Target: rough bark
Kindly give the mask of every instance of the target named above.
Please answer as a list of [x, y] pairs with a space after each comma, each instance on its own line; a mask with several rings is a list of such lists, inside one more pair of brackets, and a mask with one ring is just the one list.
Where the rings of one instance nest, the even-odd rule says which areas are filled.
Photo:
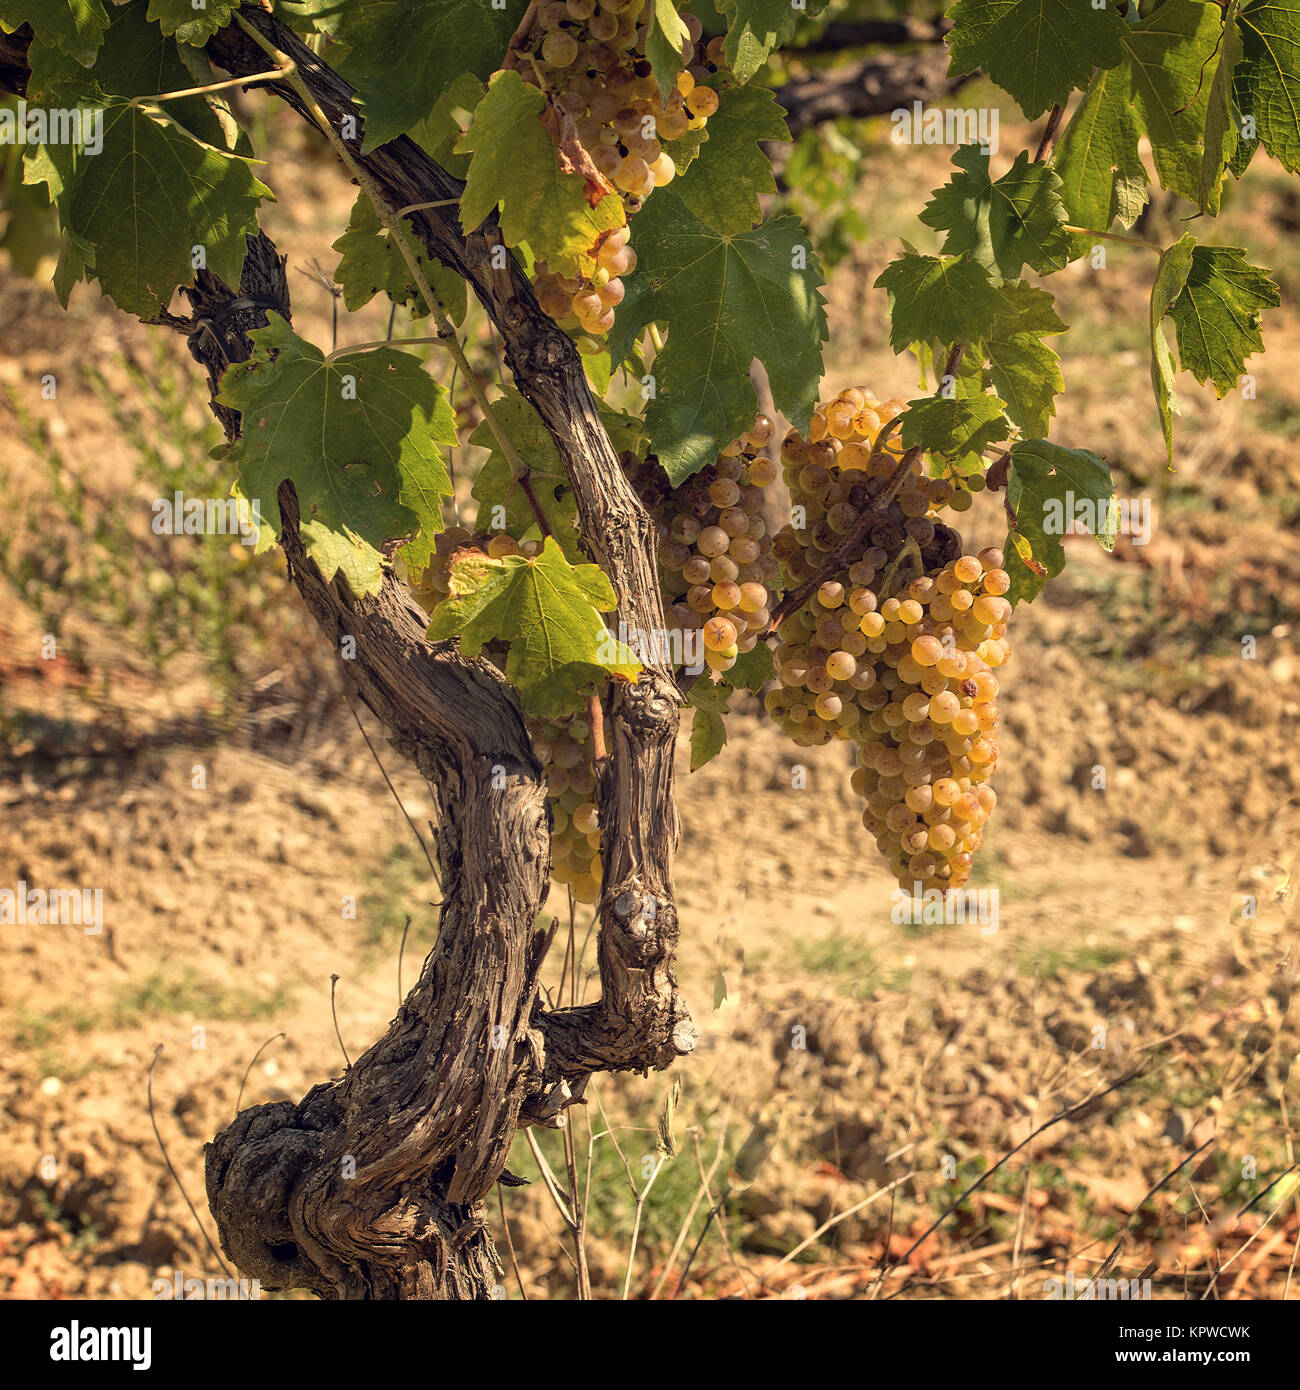
[[[542, 780], [514, 693], [490, 663], [464, 661], [453, 643], [428, 644], [421, 611], [389, 575], [378, 597], [356, 598], [344, 584], [328, 583], [302, 548], [297, 495], [287, 481], [278, 495], [291, 578], [335, 650], [356, 644], [344, 669], [397, 748], [414, 762], [434, 793], [438, 811], [438, 850], [445, 892], [436, 945], [387, 1034], [335, 1081], [315, 1087], [303, 1101], [244, 1110], [208, 1148], [207, 1194], [225, 1248], [240, 1268], [270, 1288], [307, 1287], [330, 1298], [485, 1298], [501, 1276], [479, 1201], [501, 1174], [522, 1108], [540, 1084], [542, 1040], [531, 1022], [548, 937], [533, 930], [549, 876], [549, 823]], [[186, 293], [194, 315], [168, 322], [184, 332], [214, 391], [227, 365], [251, 355], [250, 329], [264, 325], [268, 308], [291, 317], [282, 261], [268, 239], [251, 236], [239, 292], [206, 271]], [[239, 434], [239, 413], [213, 403], [229, 438]]]
[[[571, 340], [540, 310], [521, 266], [506, 252], [494, 218], [466, 234], [453, 208], [464, 186], [404, 136], [362, 156], [364, 125], [351, 87], [270, 14], [245, 6], [242, 16], [296, 63], [299, 75], [337, 133], [350, 117], [356, 132], [344, 143], [394, 209], [431, 202], [452, 204], [411, 213], [409, 220], [430, 252], [462, 275], [488, 312], [503, 341], [505, 360], [521, 393], [533, 404], [555, 440], [575, 495], [582, 543], [610, 579], [618, 601], [617, 619], [630, 632], [663, 632], [665, 625], [657, 575], [653, 525], [622, 470], [591, 396], [579, 356]], [[679, 829], [672, 797], [673, 760], [680, 698], [670, 667], [650, 661], [637, 684], [616, 683], [609, 700], [609, 761], [597, 792], [602, 812], [604, 880], [597, 951], [603, 994], [597, 1003], [542, 1016], [538, 1023], [546, 1039], [546, 1076], [577, 1089], [591, 1071], [660, 1069], [692, 1049], [696, 1033], [675, 978], [673, 963], [679, 928], [670, 872]], [[265, 71], [267, 53], [242, 31], [228, 27], [213, 38], [206, 49], [213, 60], [235, 76]], [[316, 124], [292, 86], [273, 82], [264, 86]]]
[[[607, 845], [598, 955], [603, 992], [597, 1004], [545, 1013], [537, 1006], [537, 976], [549, 938], [532, 930], [549, 874], [549, 831], [544, 788], [513, 692], [489, 663], [463, 661], [452, 644], [427, 644], [421, 614], [390, 574], [378, 598], [358, 598], [323, 579], [297, 537], [297, 497], [286, 483], [279, 498], [286, 525], [282, 538], [294, 583], [330, 640], [355, 639], [347, 673], [397, 745], [428, 779], [440, 810], [439, 849], [446, 895], [437, 945], [388, 1033], [337, 1080], [315, 1087], [303, 1100], [247, 1110], [209, 1146], [208, 1196], [225, 1247], [240, 1268], [270, 1288], [307, 1287], [327, 1298], [487, 1298], [500, 1274], [479, 1201], [499, 1176], [519, 1123], [552, 1123], [594, 1070], [660, 1068], [690, 1049], [695, 1037], [671, 968], [678, 928], [670, 878], [677, 831], [671, 781], [679, 698], [669, 669], [650, 665], [636, 685], [619, 685], [609, 700], [610, 756], [599, 788]], [[630, 629], [663, 629], [651, 527], [609, 444], [573, 345], [540, 310], [514, 261], [493, 267], [494, 226], [465, 238], [452, 216], [435, 212], [413, 219], [430, 250], [466, 277], [502, 332], [508, 365], [557, 440], [576, 494], [584, 543], [614, 582], [620, 618]], [[264, 236], [251, 241], [239, 291], [202, 271], [189, 291], [192, 318], [163, 315], [160, 322], [183, 331], [214, 389], [225, 366], [251, 354], [248, 329], [265, 324], [268, 307], [290, 315], [282, 262]], [[363, 161], [393, 206], [459, 196], [460, 185], [403, 139]], [[333, 121], [352, 113], [350, 89], [263, 11], [243, 11], [295, 59]], [[214, 39], [211, 54], [235, 74], [265, 69], [265, 54], [236, 30]], [[25, 34], [0, 50], [13, 85], [24, 84]], [[239, 430], [239, 414], [213, 403], [229, 437]]]

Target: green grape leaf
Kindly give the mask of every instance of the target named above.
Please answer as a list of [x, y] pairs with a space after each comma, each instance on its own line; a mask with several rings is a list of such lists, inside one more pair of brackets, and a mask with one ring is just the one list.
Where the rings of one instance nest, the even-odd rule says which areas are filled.
[[537, 558], [513, 556], [497, 559], [470, 554], [452, 563], [449, 596], [435, 611], [427, 634], [432, 641], [460, 636], [463, 655], [474, 658], [487, 643], [505, 640], [510, 644], [505, 673], [517, 689], [527, 713], [554, 718], [570, 712], [608, 675], [634, 682], [642, 669], [631, 650], [612, 636], [601, 615], [615, 609], [616, 601], [608, 580], [596, 564], [571, 565], [554, 539], [549, 537]]
[[[1099, 72], [1067, 125], [1054, 153], [1053, 163], [1061, 182], [1060, 194], [1071, 224], [1105, 232], [1117, 217], [1124, 227], [1132, 227], [1147, 200], [1148, 175], [1139, 152], [1143, 130], [1130, 101], [1130, 81], [1127, 66]], [[1088, 240], [1080, 237], [1075, 250], [1080, 255], [1087, 249]]]
[[941, 250], [947, 254], [968, 253], [971, 259], [1006, 279], [1016, 279], [1025, 263], [1039, 273], [1049, 273], [1067, 264], [1073, 240], [1063, 229], [1067, 221], [1058, 174], [1046, 163], [1031, 163], [1027, 152], [1021, 151], [1010, 169], [995, 182], [989, 178], [989, 158], [975, 143], [959, 146], [952, 159], [960, 171], [935, 193], [919, 217], [923, 223], [946, 233]]
[[1211, 85], [1208, 70], [1223, 31], [1218, 6], [1197, 0], [1166, 0], [1151, 16], [1123, 29], [1122, 43], [1131, 74], [1131, 101], [1150, 141], [1153, 161], [1159, 181], [1164, 188], [1196, 202], [1199, 193], [1204, 140]]
[[[369, 302], [376, 293], [384, 292], [393, 303], [409, 308], [412, 319], [426, 316], [428, 311], [408, 265], [388, 231], [381, 223], [368, 194], [361, 192], [354, 203], [347, 230], [332, 245], [342, 255], [334, 279], [342, 287], [345, 307], [353, 312]], [[412, 229], [407, 238], [442, 309], [456, 325], [463, 321], [467, 308], [466, 284], [462, 277], [423, 251], [423, 244]]]
[[1212, 380], [1217, 397], [1222, 398], [1237, 385], [1245, 369], [1246, 359], [1264, 347], [1259, 328], [1264, 308], [1280, 306], [1280, 291], [1265, 271], [1248, 263], [1242, 248], [1195, 245], [1183, 287], [1166, 312], [1174, 324], [1180, 365], [1200, 382]]
[[110, 22], [108, 14], [101, 0], [0, 0], [0, 28], [10, 33], [27, 22], [41, 41], [56, 46], [77, 60], [82, 66], [89, 67], [94, 61]]
[[1173, 413], [1181, 413], [1174, 387], [1176, 367], [1161, 322], [1181, 293], [1189, 274], [1196, 242], [1190, 232], [1162, 254], [1152, 289], [1149, 308], [1149, 335], [1152, 349], [1151, 376], [1170, 464], [1173, 458]]
[[694, 710], [690, 738], [690, 769], [693, 773], [719, 754], [727, 742], [725, 719], [732, 690], [727, 684], [714, 684], [705, 676], [701, 676], [692, 686], [687, 697], [688, 703]]
[[760, 197], [777, 191], [771, 161], [757, 142], [789, 139], [782, 108], [777, 105], [770, 91], [757, 85], [723, 91], [718, 110], [708, 119], [707, 138], [688, 170], [672, 186], [684, 203], [704, 224], [725, 235], [747, 231], [761, 221]]
[[256, 231], [258, 202], [274, 195], [253, 176], [249, 161], [199, 142], [173, 121], [127, 103], [110, 106], [104, 116], [102, 153], [78, 162], [76, 183], [68, 207], [69, 230], [95, 247], [95, 271], [104, 291], [124, 311], [150, 319], [166, 308], [177, 285], [194, 284], [193, 245], [204, 246], [207, 266], [230, 283], [239, 284], [246, 247], [245, 235]]
[[1236, 151], [1238, 132], [1233, 109], [1233, 75], [1242, 53], [1241, 36], [1236, 22], [1240, 0], [1229, 0], [1223, 21], [1224, 27], [1207, 106], [1204, 149], [1199, 174], [1198, 201], [1203, 211], [1218, 215], [1224, 175]]
[[722, 681], [733, 688], [758, 693], [766, 683], [774, 677], [775, 671], [772, 650], [766, 642], [760, 640], [749, 652], [740, 654], [731, 668], [721, 674]]
[[977, 459], [985, 447], [1006, 438], [1011, 429], [1004, 413], [1004, 403], [995, 395], [980, 394], [968, 397], [934, 395], [909, 402], [902, 419], [901, 442], [905, 448], [919, 447], [958, 461], [968, 461], [972, 455]]
[[1062, 572], [1066, 557], [1062, 538], [1069, 525], [1084, 520], [1100, 545], [1109, 552], [1115, 545], [1118, 508], [1110, 469], [1102, 458], [1088, 450], [1071, 450], [1038, 438], [1020, 441], [1012, 447], [1006, 498], [1017, 520], [1009, 528], [1004, 551], [1011, 583], [1007, 596], [1013, 604], [1034, 599], [1050, 578]]
[[986, 328], [1003, 310], [1004, 298], [984, 267], [965, 255], [946, 257], [922, 255], [904, 244], [907, 250], [881, 273], [874, 285], [889, 292], [891, 323], [891, 345], [897, 354], [915, 342], [971, 343], [979, 340]]
[[1094, 7], [1086, 0], [960, 0], [949, 12], [954, 25], [947, 38], [951, 54], [949, 76], [961, 76], [978, 68], [1017, 100], [1027, 118], [1034, 119], [1055, 103], [1064, 103], [1073, 89], [1086, 87], [1093, 69], [1114, 67], [1120, 60], [1119, 40], [1126, 27], [1112, 4]]
[[803, 19], [816, 17], [825, 7], [827, 0], [808, 0], [804, 6], [797, 8], [788, 0], [735, 0], [725, 8], [728, 26], [724, 44], [724, 56], [738, 83], [747, 83], [758, 72], [774, 49], [786, 43], [794, 36], [796, 27]]
[[345, 7], [344, 21], [335, 38], [347, 47], [337, 69], [357, 90], [365, 118], [362, 153], [367, 153], [410, 129], [426, 117], [459, 76], [469, 71], [484, 80], [499, 67], [510, 39], [523, 16], [526, 0], [508, 0], [502, 9], [479, 0], [366, 0]]
[[524, 83], [516, 71], [497, 72], [476, 111], [470, 129], [455, 148], [472, 155], [461, 203], [461, 221], [467, 231], [478, 227], [499, 204], [501, 230], [509, 247], [527, 242], [536, 258], [558, 274], [577, 275], [594, 268], [593, 246], [600, 234], [626, 222], [621, 198], [610, 192], [593, 208], [587, 202], [582, 174], [561, 172], [555, 147], [540, 120], [546, 105], [544, 94]]
[[665, 100], [674, 88], [678, 74], [683, 70], [682, 48], [689, 38], [687, 29], [671, 0], [647, 0], [646, 9], [650, 12], [646, 19], [649, 29], [645, 45], [645, 55], [651, 64], [652, 75], [659, 87], [661, 95]]
[[718, 448], [752, 426], [758, 400], [749, 376], [752, 359], [760, 358], [767, 370], [775, 404], [799, 430], [808, 428], [822, 370], [821, 346], [827, 334], [820, 265], [809, 248], [806, 229], [797, 217], [780, 216], [753, 230], [723, 236], [697, 218], [669, 186], [657, 190], [637, 219], [636, 238], [639, 260], [609, 339], [612, 358], [622, 362], [648, 322], [669, 323], [668, 343], [653, 364], [655, 394], [647, 406], [646, 425], [656, 454], [675, 486], [716, 459]]
[[991, 325], [983, 343], [991, 384], [1006, 403], [1006, 415], [1028, 435], [1046, 435], [1055, 410], [1054, 397], [1065, 388], [1057, 354], [1042, 339], [1066, 331], [1066, 326], [1057, 314], [1050, 293], [1019, 282], [1007, 287], [1006, 311]]
[[206, 0], [197, 10], [191, 0], [150, 0], [147, 18], [160, 24], [162, 33], [166, 35], [176, 35], [179, 40], [200, 48], [217, 31], [230, 23], [233, 13], [239, 9], [239, 0]]
[[455, 79], [434, 105], [429, 114], [410, 128], [407, 133], [420, 146], [444, 169], [463, 181], [468, 171], [469, 156], [456, 153], [455, 148], [472, 121], [473, 113], [486, 92], [485, 84], [471, 73], [464, 73]]
[[[531, 485], [548, 525], [566, 557], [575, 564], [586, 560], [578, 538], [576, 502], [553, 438], [533, 406], [512, 388], [493, 404], [493, 411], [504, 433], [529, 466]], [[519, 540], [537, 538], [542, 535], [531, 506], [487, 422], [483, 420], [470, 437], [469, 443], [489, 449], [489, 455], [478, 471], [471, 494], [479, 504], [476, 526], [481, 530], [501, 530]]]
[[1244, 5], [1240, 13], [1241, 59], [1236, 71], [1235, 94], [1240, 111], [1253, 117], [1258, 142], [1291, 173], [1300, 172], [1300, 3], [1296, 0], [1254, 0]]
[[329, 580], [341, 569], [355, 593], [376, 592], [381, 581], [382, 559], [395, 541], [408, 540], [406, 555], [414, 572], [427, 565], [435, 533], [441, 529], [441, 500], [452, 492], [441, 450], [456, 443], [454, 419], [446, 392], [431, 379], [415, 356], [389, 348], [346, 354], [327, 360], [318, 348], [298, 337], [283, 318], [272, 312], [267, 327], [250, 333], [256, 348], [250, 360], [230, 365], [222, 379], [219, 402], [244, 413], [243, 434], [225, 453], [238, 467], [242, 494], [258, 500], [263, 518], [277, 533], [282, 527], [277, 498], [280, 482], [291, 478], [297, 490], [308, 551]]

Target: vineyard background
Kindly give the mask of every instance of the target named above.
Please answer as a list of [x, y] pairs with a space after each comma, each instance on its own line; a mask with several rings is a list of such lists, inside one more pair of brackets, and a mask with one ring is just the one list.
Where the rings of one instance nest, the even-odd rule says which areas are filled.
[[[891, 924], [889, 877], [857, 818], [845, 745], [796, 750], [750, 700], [719, 759], [692, 776], [681, 741], [680, 974], [703, 1033], [696, 1056], [665, 1076], [595, 1079], [577, 1134], [616, 1130], [594, 1142], [588, 1250], [597, 1296], [620, 1295], [635, 1211], [623, 1158], [641, 1186], [661, 1101], [678, 1078], [677, 1148], [646, 1199], [630, 1293], [669, 1295], [735, 1153], [760, 1115], [777, 1123], [770, 1155], [705, 1236], [680, 1295], [1042, 1297], [1045, 1277], [1093, 1272], [1150, 1188], [1208, 1138], [1215, 1142], [1135, 1215], [1115, 1275], [1152, 1274], [1158, 1297], [1205, 1289], [1219, 1261], [1218, 1296], [1282, 1296], [1300, 1233], [1296, 1198], [1259, 1231], [1285, 1187], [1237, 1215], [1295, 1156], [1283, 1138], [1288, 1065], [1300, 1046], [1290, 995], [1297, 914], [1287, 881], [1299, 843], [1300, 443], [1300, 197], [1262, 151], [1208, 236], [1249, 245], [1282, 288], [1252, 401], [1186, 392], [1175, 473], [1167, 473], [1147, 372], [1144, 326], [1151, 257], [1115, 246], [1103, 271], [1076, 264], [1056, 279], [1067, 387], [1053, 438], [1106, 455], [1122, 497], [1151, 497], [1157, 525], [1149, 547], [1071, 542], [1066, 573], [1013, 619], [995, 818], [972, 883], [1001, 890], [1000, 931]], [[437, 887], [349, 712], [334, 660], [275, 565], [226, 542], [159, 543], [147, 526], [160, 478], [203, 479], [215, 432], [186, 352], [81, 292], [66, 316], [46, 289], [0, 268], [0, 423], [9, 514], [0, 606], [0, 861], [9, 880], [104, 885], [108, 928], [96, 938], [63, 927], [3, 936], [4, 1109], [0, 1110], [0, 1297], [147, 1297], [153, 1279], [218, 1273], [152, 1138], [145, 1080], [156, 1045], [155, 1112], [172, 1160], [201, 1211], [203, 1143], [244, 1104], [295, 1096], [342, 1063], [329, 1003], [335, 973], [339, 1032], [354, 1059], [392, 1016], [404, 919], [408, 987], [430, 942]], [[884, 294], [868, 289], [903, 235], [916, 236], [917, 191], [943, 182], [949, 151], [891, 147], [883, 120], [869, 131], [868, 176], [854, 205], [867, 230], [831, 277], [827, 391], [856, 383], [907, 395], [915, 383], [887, 345]], [[267, 116], [298, 177], [296, 191], [265, 209], [264, 226], [289, 258], [299, 332], [329, 343], [331, 298], [294, 268], [333, 263], [353, 192], [287, 116]], [[539, 1183], [503, 1192], [514, 1248], [529, 1297], [571, 1297], [574, 1278], [556, 1212]], [[1055, 1112], [1145, 1063], [1147, 1072], [1034, 1141], [880, 1286], [881, 1257], [899, 1258], [963, 1186]], [[430, 814], [423, 787], [363, 717], [415, 823]], [[964, 520], [970, 548], [1002, 540], [997, 500], [982, 496]], [[53, 579], [61, 655], [42, 661], [38, 641], [56, 622], [30, 577]], [[185, 553], [226, 576], [215, 598], [176, 569]], [[794, 1259], [782, 1259], [826, 1222], [901, 1179]], [[1030, 129], [1002, 108], [1003, 158], [1032, 142]], [[374, 304], [343, 333], [382, 338], [388, 317]], [[531, 1180], [538, 1170], [521, 1136], [510, 1169]], [[674, 1270], [659, 1279], [684, 1222], [689, 1233]], [[1243, 892], [1260, 898], [1258, 922], [1239, 920]], [[59, 377], [58, 402], [38, 400], [45, 372]], [[1258, 659], [1242, 661], [1241, 634], [1258, 636]], [[357, 922], [340, 915], [346, 894], [361, 898]], [[956, 1181], [937, 1176], [943, 1154], [957, 1158]], [[791, 789], [796, 760], [808, 765], [808, 788]], [[56, 1179], [39, 1176], [44, 1154], [59, 1156]], [[982, 85], [961, 101], [997, 104]]]

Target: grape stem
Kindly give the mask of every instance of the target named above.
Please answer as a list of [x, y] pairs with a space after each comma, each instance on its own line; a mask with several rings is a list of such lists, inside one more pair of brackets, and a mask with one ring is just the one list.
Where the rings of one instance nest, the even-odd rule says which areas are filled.
[[652, 322], [648, 326], [651, 341], [657, 355], [663, 352], [664, 348], [664, 340], [656, 324]]
[[[924, 450], [918, 445], [907, 450], [882, 490], [875, 498], [873, 507], [862, 514], [846, 537], [827, 557], [817, 572], [784, 597], [773, 614], [767, 633], [773, 633], [781, 621], [799, 608], [814, 591], [841, 569], [850, 558], [861, 550], [873, 526], [886, 519], [886, 511]], [[949, 353], [939, 383], [942, 390], [943, 380], [954, 376], [964, 354], [964, 344], [954, 343]], [[877, 437], [875, 448], [879, 449], [895, 427], [901, 426], [902, 418], [900, 414], [894, 418]]]
[[542, 509], [531, 480], [531, 471], [526, 466], [524, 471], [516, 476], [514, 480], [518, 483], [526, 499], [543, 536], [549, 538], [553, 537], [553, 532]]
[[915, 538], [909, 535], [906, 541], [885, 571], [877, 588], [878, 595], [882, 600], [888, 596], [896, 572], [902, 560], [906, 557], [915, 560], [919, 569], [923, 569], [923, 559], [920, 548]]
[[603, 709], [598, 695], [592, 694], [588, 701], [588, 718], [591, 728], [594, 762], [598, 770], [602, 768], [608, 757], [603, 728]]
[[519, 56], [529, 44], [531, 32], [535, 26], [540, 0], [530, 0], [518, 25], [507, 44], [506, 56], [502, 64], [502, 70], [518, 69], [519, 64]]
[[1050, 155], [1058, 135], [1063, 114], [1063, 108], [1060, 103], [1055, 103], [1051, 109], [1042, 135], [1033, 159], [1035, 163], [1043, 161]]
[[132, 106], [147, 104], [159, 104], [173, 100], [219, 92], [239, 86], [243, 87], [259, 83], [280, 80], [297, 70], [294, 61], [286, 58], [286, 66], [277, 68], [245, 77], [238, 77], [209, 84], [152, 95], [141, 95], [129, 98], [127, 105]]
[[841, 543], [833, 550], [815, 573], [784, 597], [774, 612], [767, 632], [772, 633], [784, 619], [801, 606], [816, 589], [844, 567], [850, 558], [862, 550], [872, 528], [888, 518], [886, 510], [923, 451], [921, 446], [914, 446], [905, 453], [871, 508], [863, 513]]
[[389, 203], [370, 174], [356, 159], [333, 127], [290, 60], [241, 15], [236, 12], [232, 17], [241, 29], [285, 71], [284, 80], [293, 90], [346, 167], [366, 193], [405, 261], [438, 329], [438, 337], [464, 375], [469, 388], [515, 476], [527, 473], [527, 466], [504, 430], [456, 335], [456, 330], [431, 288], [422, 264], [408, 241], [402, 219]]
[[1160, 255], [1164, 255], [1164, 249], [1156, 243], [1143, 238], [1066, 224], [1061, 229], [1068, 234], [1086, 236], [1138, 246]]

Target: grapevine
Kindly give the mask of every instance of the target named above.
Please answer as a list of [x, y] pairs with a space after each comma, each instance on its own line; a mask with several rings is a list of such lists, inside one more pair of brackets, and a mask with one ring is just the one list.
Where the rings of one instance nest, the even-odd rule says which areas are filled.
[[[671, 0], [186, 5], [183, 0], [0, 0], [5, 244], [23, 245], [22, 210], [45, 199], [59, 302], [92, 285], [128, 316], [179, 335], [203, 370], [221, 430], [221, 503], [257, 505], [247, 543], [284, 551], [285, 571], [358, 694], [427, 784], [442, 880], [435, 945], [387, 1035], [303, 1098], [245, 1109], [208, 1147], [208, 1193], [223, 1245], [272, 1287], [308, 1287], [325, 1298], [493, 1296], [501, 1273], [482, 1213], [520, 1130], [558, 1126], [596, 1073], [662, 1070], [691, 1051], [698, 1033], [674, 971], [679, 936], [697, 926], [674, 893], [674, 855], [691, 852], [674, 808], [679, 721], [690, 710], [692, 771], [764, 712], [797, 751], [836, 743], [889, 877], [862, 878], [863, 914], [935, 889], [945, 911], [984, 883], [1011, 615], [1064, 571], [1080, 506], [1104, 551], [1117, 544], [1112, 466], [1056, 407], [1064, 386], [1052, 276], [1086, 262], [1077, 297], [1120, 255], [1144, 267], [1142, 330], [1163, 464], [1179, 460], [1177, 374], [1244, 401], [1279, 285], [1213, 225], [1255, 158], [1300, 171], [1295, 71], [1300, 19], [1294, 2], [961, 0], [880, 83], [846, 81], [829, 60], [821, 93], [895, 125], [899, 159], [937, 142], [948, 173], [860, 298], [854, 322], [892, 350], [888, 394], [827, 388], [830, 327], [825, 262], [790, 197], [832, 180], [780, 179], [788, 107], [842, 30], [810, 6], [731, 0], [691, 13]], [[334, 269], [315, 267], [305, 289], [370, 317], [332, 321], [319, 343], [263, 219], [277, 180], [301, 179], [301, 160], [265, 158], [260, 102], [288, 104], [355, 201]], [[569, 896], [568, 994], [559, 1008], [543, 989], [552, 884]], [[1007, 97], [969, 112], [920, 100], [979, 73]], [[1004, 145], [978, 130], [996, 105], [1024, 116]], [[561, 1211], [580, 1248], [583, 1217], [568, 1130], [571, 1191]], [[1002, 532], [969, 547], [953, 522], [969, 511]], [[592, 907], [593, 954], [582, 961], [574, 902]], [[1134, 232], [1155, 186], [1177, 210]], [[430, 317], [429, 336], [400, 338], [401, 309]], [[579, 974], [595, 957], [600, 989], [579, 1000]], [[40, 380], [42, 408], [60, 399], [54, 370]], [[863, 170], [878, 133], [860, 126]]]

